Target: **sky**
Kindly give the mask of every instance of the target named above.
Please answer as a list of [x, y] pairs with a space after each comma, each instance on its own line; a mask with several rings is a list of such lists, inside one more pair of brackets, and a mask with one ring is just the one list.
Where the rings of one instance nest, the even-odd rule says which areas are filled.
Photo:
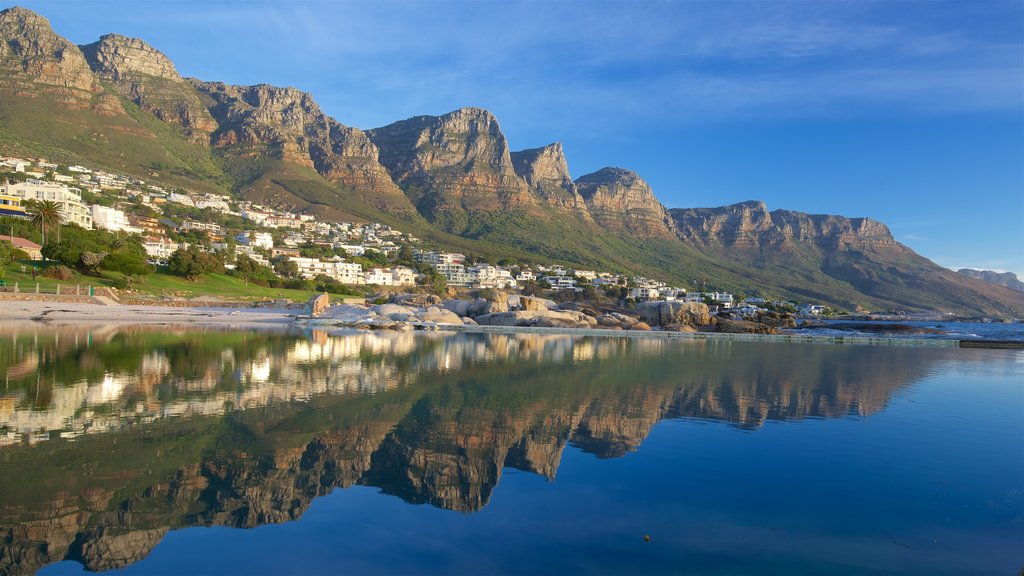
[[1011, 271], [1024, 279], [1024, 2], [951, 1], [649, 2], [91, 2], [26, 1], [21, 4], [49, 18], [56, 32], [81, 45], [110, 32], [141, 38], [170, 57], [183, 76], [245, 85], [263, 83], [292, 86], [312, 93], [326, 113], [347, 125], [368, 129], [420, 114], [441, 114], [465, 106], [483, 107], [495, 113], [513, 151], [561, 141], [574, 178], [610, 165], [637, 171], [667, 207], [710, 207], [757, 199], [770, 207], [875, 219], [889, 225], [896, 239], [943, 266]]

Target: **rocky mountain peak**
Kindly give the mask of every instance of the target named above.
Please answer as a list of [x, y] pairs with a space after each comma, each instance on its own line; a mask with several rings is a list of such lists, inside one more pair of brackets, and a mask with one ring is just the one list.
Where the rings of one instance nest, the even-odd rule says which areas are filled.
[[211, 133], [218, 127], [200, 100], [194, 88], [181, 77], [170, 60], [165, 55], [141, 40], [116, 34], [107, 34], [94, 43], [81, 46], [81, 50], [92, 70], [111, 85], [121, 96], [130, 100], [163, 121], [181, 126], [192, 140], [207, 144]]
[[22, 81], [98, 93], [100, 88], [85, 59], [78, 47], [55, 33], [47, 19], [25, 8], [13, 7], [0, 12], [0, 59], [0, 68], [14, 74], [14, 82]]
[[105, 34], [96, 43], [80, 46], [82, 51], [93, 70], [102, 76], [117, 81], [130, 74], [144, 74], [179, 82], [184, 82], [172, 63], [165, 55], [141, 40], [116, 34]]
[[525, 179], [530, 186], [535, 186], [540, 182], [553, 182], [567, 189], [571, 188], [572, 182], [561, 144], [557, 142], [545, 146], [511, 153], [511, 158], [516, 174]]
[[[490, 211], [502, 209], [529, 209], [537, 204], [537, 198], [531, 193], [525, 181], [516, 175], [507, 142], [494, 115], [480, 108], [462, 108], [440, 116], [418, 116], [366, 132], [380, 151], [380, 160], [394, 179], [430, 218], [453, 209], [457, 211], [473, 210]], [[458, 231], [459, 226], [452, 225], [450, 231]]]
[[623, 168], [607, 167], [596, 172], [582, 176], [575, 181], [576, 188], [585, 201], [590, 213], [595, 221], [610, 230], [650, 237], [670, 238], [675, 236], [675, 226], [665, 207], [657, 200], [648, 184], [635, 172]]
[[997, 271], [962, 268], [957, 271], [959, 274], [1001, 286], [1003, 286], [1019, 292], [1024, 292], [1024, 283], [1013, 272], [997, 272]]
[[887, 227], [876, 221], [866, 218], [848, 218], [830, 215], [815, 215], [785, 210], [769, 211], [763, 201], [748, 201], [716, 208], [674, 209], [670, 211], [682, 239], [701, 245], [716, 245], [755, 248], [766, 246], [777, 246], [790, 241], [815, 243], [821, 245], [838, 246], [843, 243], [860, 246], [895, 246], [896, 242]]
[[213, 145], [219, 148], [238, 147], [243, 156], [267, 149], [278, 158], [314, 169], [327, 180], [344, 186], [365, 202], [389, 212], [415, 212], [413, 208], [378, 160], [379, 150], [362, 130], [343, 125], [325, 114], [311, 95], [293, 87], [279, 87], [266, 84], [251, 86], [235, 86], [217, 82], [205, 82], [190, 78], [189, 83], [208, 101], [209, 110], [218, 124], [212, 138]]

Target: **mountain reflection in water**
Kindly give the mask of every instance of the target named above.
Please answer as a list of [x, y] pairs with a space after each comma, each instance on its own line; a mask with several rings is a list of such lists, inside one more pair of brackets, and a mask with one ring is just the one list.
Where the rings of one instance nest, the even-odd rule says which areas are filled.
[[935, 364], [952, 358], [957, 350], [611, 338], [578, 338], [562, 335], [504, 335], [424, 333], [283, 334], [83, 328], [0, 333], [0, 371], [6, 376], [0, 395], [0, 532], [0, 574], [27, 573], [62, 559], [77, 560], [93, 571], [121, 567], [145, 557], [170, 529], [189, 526], [251, 527], [299, 518], [314, 499], [340, 486], [367, 485], [409, 501], [469, 513], [484, 508], [506, 467], [554, 478], [568, 443], [600, 458], [617, 458], [637, 448], [662, 418], [701, 418], [755, 431], [766, 421], [867, 415], [882, 409], [895, 389], [924, 377]]

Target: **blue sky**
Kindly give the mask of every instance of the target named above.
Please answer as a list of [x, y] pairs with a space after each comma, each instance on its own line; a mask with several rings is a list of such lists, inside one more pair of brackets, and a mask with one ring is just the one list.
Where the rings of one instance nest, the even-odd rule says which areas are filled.
[[752, 199], [764, 200], [770, 208], [870, 217], [890, 225], [897, 239], [943, 266], [1011, 270], [1024, 278], [1024, 2], [1007, 2], [577, 2], [523, 3], [189, 2], [23, 2], [49, 19], [57, 32], [77, 43], [87, 43], [110, 31], [141, 38], [171, 57], [183, 75], [232, 83], [291, 85], [312, 93], [327, 113], [346, 124], [367, 129], [419, 114], [439, 114], [467, 105], [494, 111], [514, 150], [562, 141], [574, 177], [611, 165], [635, 169], [668, 207], [716, 206]]

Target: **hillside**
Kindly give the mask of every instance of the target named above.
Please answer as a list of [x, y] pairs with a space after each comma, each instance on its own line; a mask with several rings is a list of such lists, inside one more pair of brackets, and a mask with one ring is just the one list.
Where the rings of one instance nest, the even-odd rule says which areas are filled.
[[256, 202], [331, 219], [379, 221], [420, 236], [436, 246], [475, 255], [557, 262], [618, 272], [643, 274], [696, 289], [715, 289], [825, 303], [847, 309], [935, 310], [966, 315], [1024, 316], [1024, 294], [943, 269], [894, 240], [887, 226], [867, 219], [768, 209], [758, 202], [715, 208], [666, 208], [641, 176], [627, 169], [610, 167], [573, 179], [560, 144], [519, 151], [512, 150], [495, 115], [481, 108], [462, 108], [440, 116], [419, 116], [369, 130], [348, 126], [324, 113], [312, 95], [290, 87], [231, 85], [182, 77], [170, 59], [141, 40], [110, 34], [79, 48], [54, 32], [45, 18], [20, 7], [0, 11], [0, 146], [8, 153], [86, 163], [146, 178], [156, 174], [176, 185], [195, 191], [226, 191]]

